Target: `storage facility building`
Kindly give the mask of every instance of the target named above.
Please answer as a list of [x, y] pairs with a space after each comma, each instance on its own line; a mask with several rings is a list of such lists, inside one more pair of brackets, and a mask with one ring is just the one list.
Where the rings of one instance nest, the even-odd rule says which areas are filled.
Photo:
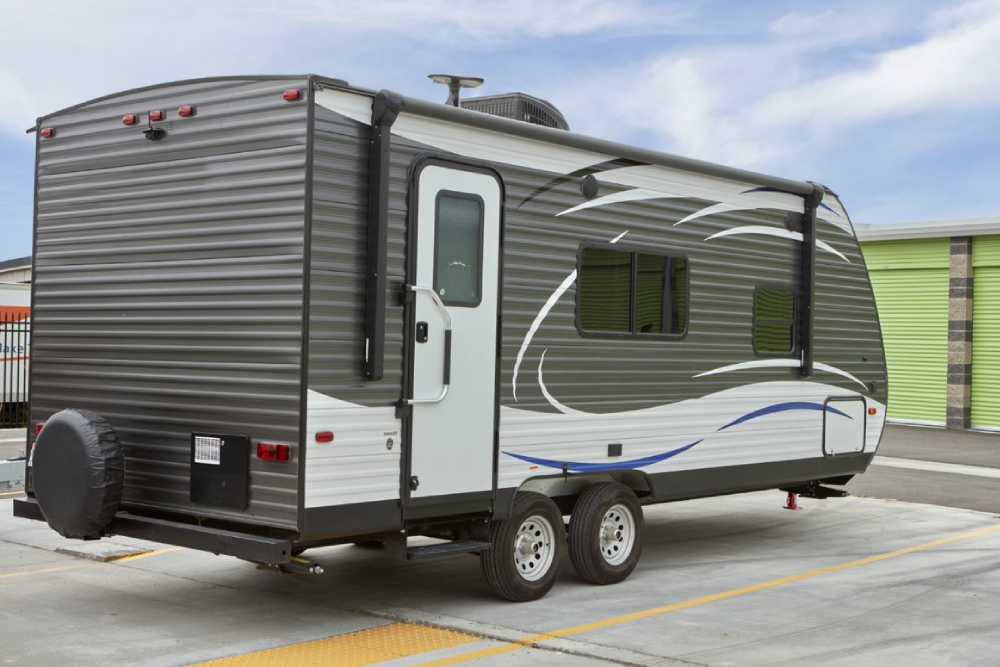
[[882, 327], [889, 371], [889, 418], [898, 421], [965, 429], [1000, 430], [1000, 218], [919, 223], [856, 225], [873, 284]]

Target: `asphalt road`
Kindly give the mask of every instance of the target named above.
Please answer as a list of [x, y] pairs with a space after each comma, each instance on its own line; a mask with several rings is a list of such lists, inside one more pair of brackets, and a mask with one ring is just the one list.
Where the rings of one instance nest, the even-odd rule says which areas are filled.
[[[865, 474], [856, 477], [845, 488], [853, 495], [922, 503], [996, 513], [1000, 514], [1000, 478], [945, 472], [955, 465], [985, 468], [987, 472], [1000, 469], [1000, 433], [976, 433], [897, 425], [887, 425], [875, 462]], [[944, 463], [940, 470], [913, 470], [878, 464], [881, 457]]]

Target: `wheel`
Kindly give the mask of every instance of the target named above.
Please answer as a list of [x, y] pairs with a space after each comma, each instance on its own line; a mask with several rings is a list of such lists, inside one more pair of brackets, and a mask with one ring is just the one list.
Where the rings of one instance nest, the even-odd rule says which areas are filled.
[[576, 503], [571, 518], [569, 530], [569, 553], [572, 564], [579, 575], [588, 582], [601, 585], [613, 584], [623, 581], [632, 573], [638, 562], [642, 548], [643, 518], [641, 506], [632, 490], [620, 483], [600, 483], [587, 488]]
[[491, 548], [480, 553], [481, 566], [489, 586], [496, 595], [509, 601], [528, 601], [541, 598], [550, 590], [556, 581], [565, 543], [565, 530], [561, 512], [552, 500], [542, 494], [525, 492], [516, 494], [509, 518], [494, 523], [491, 532]]

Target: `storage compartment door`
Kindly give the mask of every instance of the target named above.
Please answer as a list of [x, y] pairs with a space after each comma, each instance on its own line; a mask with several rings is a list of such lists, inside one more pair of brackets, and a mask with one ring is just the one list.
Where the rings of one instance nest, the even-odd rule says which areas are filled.
[[855, 397], [831, 397], [826, 402], [823, 416], [824, 422], [823, 450], [825, 455], [830, 456], [860, 453], [864, 450], [867, 405], [863, 396]]

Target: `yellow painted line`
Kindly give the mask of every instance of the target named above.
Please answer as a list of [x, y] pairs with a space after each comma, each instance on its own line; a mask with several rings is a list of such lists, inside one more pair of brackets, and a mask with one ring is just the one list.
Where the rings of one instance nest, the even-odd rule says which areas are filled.
[[20, 495], [24, 495], [24, 491], [16, 491], [12, 492], [6, 492], [0, 493], [0, 497], [7, 497]]
[[287, 666], [359, 667], [479, 641], [480, 637], [454, 631], [406, 623], [397, 623], [344, 635], [200, 663], [201, 667], [274, 667]]
[[837, 565], [827, 567], [742, 588], [607, 619], [523, 638], [516, 643], [420, 664], [415, 667], [441, 667], [528, 648], [542, 642], [615, 626], [733, 598], [835, 573], [966, 540], [1000, 531], [1000, 524], [978, 530]]
[[76, 565], [71, 565], [19, 572], [4, 574], [0, 574], [0, 579], [4, 579], [38, 575], [65, 571], [78, 569], [84, 566], [81, 564], [74, 564]]
[[127, 562], [145, 558], [173, 552], [185, 550], [185, 547], [171, 547], [137, 554], [108, 559], [106, 562], [117, 563]]

